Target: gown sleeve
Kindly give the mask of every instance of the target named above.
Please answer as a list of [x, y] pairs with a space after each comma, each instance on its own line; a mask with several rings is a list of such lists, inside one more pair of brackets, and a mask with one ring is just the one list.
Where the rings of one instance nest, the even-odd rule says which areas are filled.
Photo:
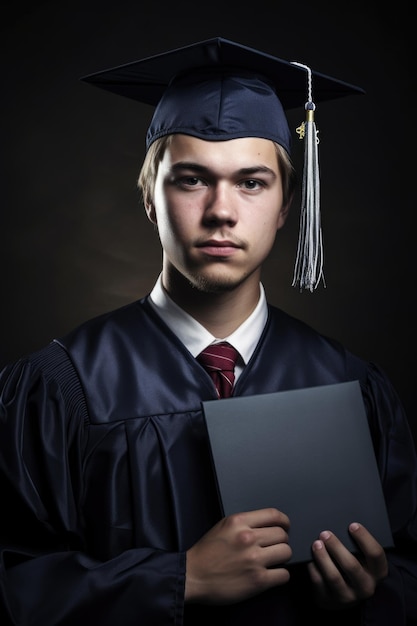
[[417, 626], [417, 468], [416, 447], [412, 436], [408, 419], [395, 390], [383, 371], [374, 364], [370, 364], [367, 383], [363, 389], [365, 403], [367, 407], [381, 479], [395, 544], [395, 548], [387, 551], [389, 566], [389, 576], [378, 587], [374, 596], [365, 603], [364, 626], [374, 624], [404, 626]]
[[5, 626], [11, 624], [42, 626], [97, 624], [101, 626], [182, 625], [185, 572], [185, 554], [160, 551], [148, 548], [126, 550], [114, 558], [104, 561], [93, 557], [85, 547], [82, 518], [82, 479], [84, 438], [88, 435], [83, 425], [85, 416], [73, 399], [73, 390], [63, 391], [56, 377], [46, 377], [40, 368], [34, 368], [30, 361], [22, 360], [5, 368], [0, 377], [0, 483], [2, 502], [0, 518], [0, 623]]

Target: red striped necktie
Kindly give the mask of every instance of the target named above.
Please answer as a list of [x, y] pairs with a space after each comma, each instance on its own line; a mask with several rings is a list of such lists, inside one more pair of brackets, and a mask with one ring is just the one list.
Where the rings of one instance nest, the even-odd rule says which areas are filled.
[[211, 344], [196, 357], [202, 366], [207, 370], [214, 382], [219, 398], [226, 398], [231, 396], [235, 377], [234, 372], [235, 364], [239, 353], [228, 342], [220, 342], [222, 343]]

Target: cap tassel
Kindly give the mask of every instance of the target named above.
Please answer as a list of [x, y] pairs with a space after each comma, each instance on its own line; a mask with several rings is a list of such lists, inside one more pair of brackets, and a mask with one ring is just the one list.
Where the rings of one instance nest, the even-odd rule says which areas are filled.
[[306, 113], [306, 120], [296, 130], [300, 139], [304, 139], [304, 160], [302, 184], [302, 196], [298, 245], [292, 287], [299, 286], [300, 290], [307, 289], [311, 292], [316, 289], [322, 279], [325, 287], [323, 268], [324, 261], [320, 209], [320, 185], [318, 151], [318, 133], [314, 119], [315, 104], [312, 99], [312, 80], [310, 67], [296, 62], [291, 63], [305, 69], [308, 76], [308, 100], [305, 105]]

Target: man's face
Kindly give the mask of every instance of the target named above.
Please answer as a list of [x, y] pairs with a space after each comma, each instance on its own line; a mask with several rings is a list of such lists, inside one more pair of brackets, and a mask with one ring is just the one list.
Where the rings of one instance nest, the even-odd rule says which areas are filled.
[[214, 293], [228, 291], [249, 280], [258, 285], [261, 266], [271, 249], [277, 230], [284, 224], [286, 211], [283, 207], [282, 183], [274, 144], [268, 140], [257, 138], [242, 138], [218, 142], [211, 142], [184, 135], [174, 135], [159, 166], [155, 185], [154, 204], [147, 207], [148, 217], [157, 225], [164, 256], [163, 273], [165, 285], [172, 284], [174, 276], [180, 274], [193, 286], [205, 292]]

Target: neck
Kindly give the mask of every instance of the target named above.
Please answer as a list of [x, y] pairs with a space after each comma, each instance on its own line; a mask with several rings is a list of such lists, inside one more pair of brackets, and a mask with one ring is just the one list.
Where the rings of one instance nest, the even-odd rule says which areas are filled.
[[259, 278], [257, 274], [247, 279], [241, 284], [219, 292], [207, 292], [199, 289], [193, 285], [183, 276], [177, 273], [175, 277], [170, 273], [169, 275], [163, 272], [162, 279], [164, 287], [173, 301], [201, 324], [212, 334], [218, 338], [226, 337], [239, 327], [249, 316], [257, 306], [260, 294], [259, 283]]

